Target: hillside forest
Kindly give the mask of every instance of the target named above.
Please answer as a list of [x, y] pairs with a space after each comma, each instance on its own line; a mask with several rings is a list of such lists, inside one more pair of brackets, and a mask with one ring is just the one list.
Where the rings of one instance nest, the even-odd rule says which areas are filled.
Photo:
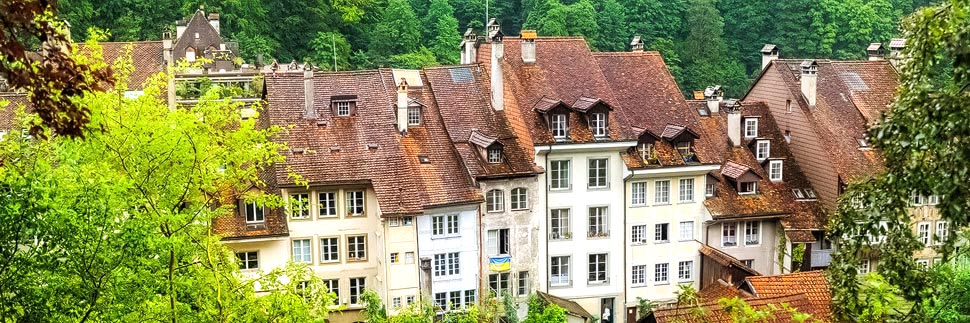
[[897, 34], [900, 19], [922, 6], [930, 4], [928, 0], [484, 0], [303, 0], [281, 1], [259, 0], [150, 1], [142, 0], [64, 0], [59, 2], [59, 15], [70, 21], [73, 39], [87, 39], [92, 28], [108, 31], [110, 41], [158, 40], [164, 31], [174, 31], [175, 21], [186, 17], [203, 5], [206, 12], [219, 13], [222, 36], [237, 43], [246, 62], [256, 63], [260, 57], [265, 64], [275, 58], [281, 62], [308, 61], [322, 69], [341, 70], [383, 67], [415, 68], [458, 63], [461, 35], [469, 27], [481, 32], [488, 16], [497, 18], [505, 35], [518, 35], [522, 29], [536, 29], [540, 36], [584, 36], [593, 51], [626, 51], [633, 35], [641, 35], [648, 49], [660, 51], [685, 94], [712, 84], [723, 84], [729, 96], [741, 96], [760, 69], [760, 48], [767, 42], [781, 47], [782, 57], [802, 58], [863, 59], [868, 43], [876, 42], [886, 43]]

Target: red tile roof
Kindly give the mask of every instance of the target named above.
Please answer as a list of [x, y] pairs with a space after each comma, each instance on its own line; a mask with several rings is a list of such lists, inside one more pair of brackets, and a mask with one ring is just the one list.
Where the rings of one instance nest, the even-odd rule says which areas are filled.
[[[128, 90], [141, 90], [145, 88], [145, 83], [151, 76], [165, 71], [166, 65], [164, 60], [163, 45], [161, 41], [141, 41], [139, 42], [109, 42], [99, 43], [102, 47], [104, 59], [106, 63], [111, 64], [115, 63], [121, 57], [130, 52], [133, 70], [128, 79], [127, 86]], [[82, 51], [88, 50], [84, 44], [79, 44]]]
[[758, 276], [761, 274], [749, 267], [736, 258], [718, 249], [706, 244], [702, 244], [699, 250], [702, 254], [707, 256], [722, 266], [735, 267], [752, 275]]
[[[696, 307], [689, 306], [657, 309], [653, 313], [657, 323], [731, 323], [735, 322], [731, 315], [720, 302], [715, 301], [699, 305], [703, 309], [699, 312]], [[792, 313], [782, 308], [782, 304], [787, 304], [789, 308], [794, 309], [801, 313], [814, 314], [816, 310], [805, 293], [801, 293], [774, 297], [747, 299], [746, 303], [756, 310], [768, 310], [773, 315], [759, 322], [770, 323], [789, 323], [794, 321]]]
[[824, 271], [807, 271], [781, 275], [771, 276], [751, 276], [746, 279], [746, 283], [755, 296], [761, 298], [767, 298], [778, 297], [795, 293], [801, 293], [806, 295], [816, 310], [816, 317], [827, 319], [831, 316], [831, 306], [832, 298], [830, 288]]
[[6, 106], [0, 106], [0, 130], [6, 130], [13, 129], [16, 124], [16, 113], [20, 106], [23, 105], [26, 111], [31, 111], [31, 105], [28, 100], [26, 94], [11, 92], [0, 92], [0, 102], [4, 101], [8, 102]]

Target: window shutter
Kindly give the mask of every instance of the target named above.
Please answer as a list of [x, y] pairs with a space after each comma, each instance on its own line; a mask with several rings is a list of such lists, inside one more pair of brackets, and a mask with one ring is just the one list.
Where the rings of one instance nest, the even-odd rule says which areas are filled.
[[237, 199], [237, 206], [238, 214], [244, 218], [244, 220], [247, 216], [246, 212], [244, 199]]

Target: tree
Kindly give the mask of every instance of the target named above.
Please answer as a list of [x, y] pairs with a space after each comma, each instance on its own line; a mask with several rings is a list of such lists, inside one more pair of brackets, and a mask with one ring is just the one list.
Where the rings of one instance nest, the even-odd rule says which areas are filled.
[[626, 51], [629, 43], [633, 36], [627, 25], [626, 9], [616, 0], [605, 0], [596, 2], [597, 18], [597, 24], [602, 30], [597, 38], [592, 40], [596, 48], [602, 51], [610, 51], [619, 52]]
[[342, 34], [329, 32], [319, 32], [311, 43], [314, 51], [310, 61], [315, 66], [323, 70], [333, 71], [334, 70], [346, 70], [350, 68], [351, 47], [347, 40]]
[[429, 44], [430, 49], [436, 58], [437, 62], [447, 65], [458, 63], [460, 54], [458, 46], [462, 40], [462, 36], [458, 32], [458, 21], [454, 16], [454, 10], [448, 2], [448, 0], [432, 0], [428, 14], [426, 17], [424, 25], [427, 32], [425, 39], [430, 39]]
[[[536, 27], [539, 34], [545, 36], [582, 36], [592, 41], [599, 37], [599, 27], [597, 23], [597, 14], [595, 9], [589, 0], [581, 0], [569, 5], [563, 5], [557, 0], [547, 0], [545, 6], [549, 8], [547, 12], [537, 20]], [[594, 49], [596, 44], [591, 42], [590, 44]]]
[[428, 49], [422, 46], [418, 51], [409, 53], [395, 55], [390, 57], [387, 62], [390, 67], [406, 69], [420, 69], [424, 67], [428, 67], [438, 65], [434, 54]]
[[521, 323], [566, 323], [566, 314], [564, 309], [554, 304], [549, 304], [537, 295], [532, 295], [529, 300], [528, 305], [528, 310], [526, 318]]
[[[332, 298], [306, 267], [289, 267], [266, 274], [260, 281], [267, 295], [257, 297], [254, 281], [241, 279], [235, 257], [209, 226], [216, 217], [233, 215], [236, 198], [278, 206], [279, 196], [251, 193], [248, 188], [264, 186], [258, 177], [270, 164], [283, 161], [278, 152], [286, 146], [270, 141], [280, 128], [257, 128], [255, 117], [244, 121], [238, 112], [242, 105], [218, 98], [219, 89], [215, 88], [190, 109], [170, 110], [161, 95], [167, 79], [162, 75], [156, 76], [139, 99], [124, 98], [125, 74], [131, 71], [131, 57], [122, 57], [113, 66], [120, 78], [117, 87], [106, 92], [85, 92], [74, 99], [90, 111], [90, 125], [82, 130], [85, 141], [56, 135], [49, 129], [45, 137], [5, 136], [0, 147], [0, 219], [11, 225], [0, 227], [0, 314], [6, 322], [84, 322], [91, 321], [238, 322], [285, 320], [313, 321], [325, 317]], [[95, 65], [101, 64], [98, 43], [89, 42], [90, 56], [71, 55], [70, 59]], [[20, 125], [31, 126], [37, 117], [20, 108]], [[307, 282], [304, 289], [296, 290], [302, 280]]]
[[646, 43], [652, 43], [656, 38], [681, 39], [683, 27], [683, 18], [685, 10], [685, 0], [620, 0], [620, 2], [627, 10], [628, 25], [631, 33], [641, 35]]
[[689, 0], [685, 19], [688, 30], [687, 38], [680, 44], [678, 52], [684, 66], [683, 77], [677, 80], [686, 94], [711, 85], [720, 84], [725, 88], [728, 96], [740, 96], [747, 87], [746, 74], [743, 67], [737, 59], [724, 59], [730, 57], [723, 36], [724, 32], [723, 28], [724, 24], [712, 0]]
[[421, 34], [415, 22], [418, 21], [414, 12], [411, 8], [407, 0], [389, 0], [388, 5], [381, 14], [381, 20], [373, 29], [370, 36], [369, 53], [371, 57], [389, 57], [395, 55], [411, 53], [415, 52], [420, 48], [421, 42]]
[[[955, 278], [930, 274], [913, 260], [913, 253], [926, 247], [915, 235], [910, 225], [916, 220], [908, 211], [910, 194], [938, 195], [940, 201], [936, 208], [942, 221], [947, 221], [947, 237], [936, 249], [943, 263], [955, 258], [955, 242], [968, 237], [959, 234], [970, 222], [966, 215], [970, 201], [970, 184], [965, 179], [970, 170], [970, 146], [965, 144], [963, 134], [970, 133], [970, 125], [962, 121], [968, 117], [966, 103], [970, 95], [970, 58], [966, 51], [967, 26], [970, 22], [970, 3], [964, 0], [950, 0], [933, 7], [921, 9], [905, 20], [902, 25], [907, 44], [900, 67], [898, 95], [888, 112], [867, 132], [872, 143], [880, 151], [886, 166], [885, 172], [849, 185], [830, 224], [832, 237], [840, 237], [839, 251], [834, 257], [830, 273], [837, 314], [842, 319], [854, 319], [869, 309], [857, 296], [863, 292], [856, 274], [861, 252], [877, 249], [880, 254], [878, 271], [905, 301], [889, 314], [890, 319], [902, 319], [918, 321], [935, 321], [939, 312], [929, 312], [926, 305], [948, 286], [954, 285]], [[872, 241], [870, 237], [886, 237]]]

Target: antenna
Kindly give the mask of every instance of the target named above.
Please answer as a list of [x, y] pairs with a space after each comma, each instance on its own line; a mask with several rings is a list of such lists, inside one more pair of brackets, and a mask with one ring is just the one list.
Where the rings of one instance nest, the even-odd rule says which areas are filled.
[[335, 44], [335, 34], [331, 34], [332, 38], [332, 50], [334, 62], [333, 68], [336, 73], [337, 70], [337, 58]]

